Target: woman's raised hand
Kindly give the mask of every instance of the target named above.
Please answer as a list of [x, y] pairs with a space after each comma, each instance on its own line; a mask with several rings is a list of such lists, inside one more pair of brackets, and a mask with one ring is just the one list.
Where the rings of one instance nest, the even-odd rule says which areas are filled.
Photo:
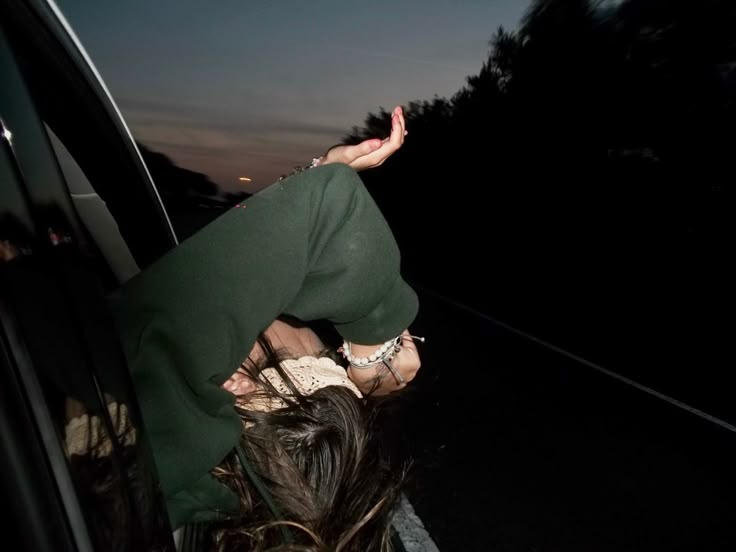
[[319, 164], [342, 163], [347, 164], [356, 171], [377, 167], [381, 165], [402, 146], [407, 132], [405, 128], [405, 119], [401, 106], [396, 106], [392, 113], [392, 126], [390, 136], [382, 140], [378, 138], [368, 139], [356, 145], [340, 145], [329, 150], [321, 160]]

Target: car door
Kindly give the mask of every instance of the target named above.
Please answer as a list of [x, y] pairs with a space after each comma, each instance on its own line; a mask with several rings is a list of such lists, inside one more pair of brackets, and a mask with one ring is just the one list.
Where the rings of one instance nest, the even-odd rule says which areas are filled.
[[24, 550], [174, 550], [174, 545], [158, 478], [124, 358], [106, 302], [119, 286], [176, 244], [176, 238], [134, 144], [107, 92], [52, 4], [12, 1], [0, 4], [0, 119], [3, 125], [0, 152], [0, 421], [2, 482], [7, 512], [3, 518], [6, 540], [14, 535]]

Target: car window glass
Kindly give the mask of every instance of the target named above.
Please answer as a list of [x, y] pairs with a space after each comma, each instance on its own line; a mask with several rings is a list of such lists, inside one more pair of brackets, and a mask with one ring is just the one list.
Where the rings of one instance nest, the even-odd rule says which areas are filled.
[[[0, 35], [0, 79], [3, 83], [0, 106], [4, 130], [0, 216], [0, 304], [4, 308], [0, 328], [4, 344], [10, 343], [11, 365], [23, 384], [25, 397], [70, 525], [78, 518], [99, 550], [164, 550], [173, 547], [167, 517], [128, 371], [107, 304], [107, 293], [115, 287], [108, 256], [100, 253], [103, 243], [93, 232], [109, 240], [113, 249], [129, 237], [134, 243], [117, 275], [131, 272], [141, 259], [149, 263], [168, 248], [171, 235], [155, 231], [156, 212], [146, 188], [135, 188], [147, 200], [139, 210], [131, 211], [104, 187], [109, 183], [127, 182], [134, 197], [130, 166], [136, 165], [119, 146], [121, 139], [108, 124], [106, 131], [94, 125], [100, 113], [88, 108], [79, 88], [64, 87], [53, 55], [42, 49], [27, 49], [26, 38], [42, 36], [46, 29], [38, 22], [26, 33], [13, 26], [11, 47], [5, 47], [5, 34]], [[106, 226], [113, 236], [96, 231], [83, 200], [96, 198], [115, 207], [92, 215], [113, 217], [118, 224]], [[141, 223], [136, 232], [114, 232], [122, 219], [130, 230], [134, 221]], [[95, 159], [107, 161], [110, 179], [104, 180]], [[8, 32], [6, 11], [0, 7], [3, 34]], [[39, 86], [44, 73], [58, 86]], [[92, 182], [79, 175], [94, 174], [93, 193], [84, 187]], [[72, 113], [53, 111], [61, 100]], [[81, 210], [74, 196], [81, 196]], [[146, 236], [152, 248], [143, 243]]]
[[[45, 129], [50, 129], [81, 170], [94, 191], [104, 202], [138, 267], [145, 268], [174, 245], [175, 239], [157, 194], [133, 143], [101, 84], [67, 35], [53, 32], [43, 27], [35, 14], [19, 5], [16, 10], [7, 10], [8, 24], [5, 28], [11, 49], [22, 75], [22, 86], [26, 88], [39, 119], [33, 130], [34, 134], [42, 135], [50, 149], [50, 139]], [[53, 166], [36, 169], [56, 173], [55, 178], [39, 179], [32, 193], [40, 199], [53, 197], [61, 206], [62, 201], [72, 202], [58, 166], [65, 161], [59, 160]], [[108, 236], [95, 236], [98, 224], [84, 230], [96, 241], [109, 243]], [[82, 218], [75, 213], [68, 217], [73, 225]], [[62, 190], [66, 198], [58, 198]], [[70, 173], [68, 164], [65, 176]]]
[[74, 207], [89, 233], [93, 236], [94, 241], [120, 283], [125, 282], [137, 273], [139, 269], [132, 255], [119, 230], [117, 223], [104, 202], [92, 186], [79, 165], [53, 131], [46, 125], [47, 132], [69, 190]]

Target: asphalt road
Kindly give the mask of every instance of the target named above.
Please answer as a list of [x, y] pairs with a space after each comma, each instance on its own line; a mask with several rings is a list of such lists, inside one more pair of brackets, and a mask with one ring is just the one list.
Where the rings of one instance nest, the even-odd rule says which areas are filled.
[[423, 368], [408, 392], [388, 408], [383, 419], [384, 431], [395, 461], [414, 460], [406, 494], [440, 551], [552, 552], [709, 551], [736, 550], [736, 505], [733, 499], [736, 480], [736, 434], [507, 331], [494, 324], [427, 295], [422, 296], [422, 310], [412, 332], [429, 338], [423, 349]]

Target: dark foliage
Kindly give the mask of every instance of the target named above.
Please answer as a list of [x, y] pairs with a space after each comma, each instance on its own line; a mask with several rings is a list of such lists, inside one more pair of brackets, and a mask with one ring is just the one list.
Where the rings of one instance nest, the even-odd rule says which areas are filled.
[[[731, 354], [721, 320], [726, 317], [725, 297], [733, 279], [726, 260], [732, 245], [734, 218], [727, 192], [736, 146], [733, 130], [736, 120], [736, 4], [730, 1], [630, 0], [620, 3], [579, 0], [536, 0], [515, 33], [499, 28], [492, 37], [487, 61], [453, 97], [411, 102], [407, 107], [409, 136], [404, 148], [380, 169], [362, 174], [399, 238], [407, 271], [415, 281], [626, 372], [670, 389], [711, 396], [718, 393], [710, 377], [724, 379], [718, 368]], [[346, 139], [351, 142], [388, 132], [389, 115], [381, 109]], [[692, 390], [690, 370], [671, 370], [672, 362], [699, 367], [702, 390]]]

